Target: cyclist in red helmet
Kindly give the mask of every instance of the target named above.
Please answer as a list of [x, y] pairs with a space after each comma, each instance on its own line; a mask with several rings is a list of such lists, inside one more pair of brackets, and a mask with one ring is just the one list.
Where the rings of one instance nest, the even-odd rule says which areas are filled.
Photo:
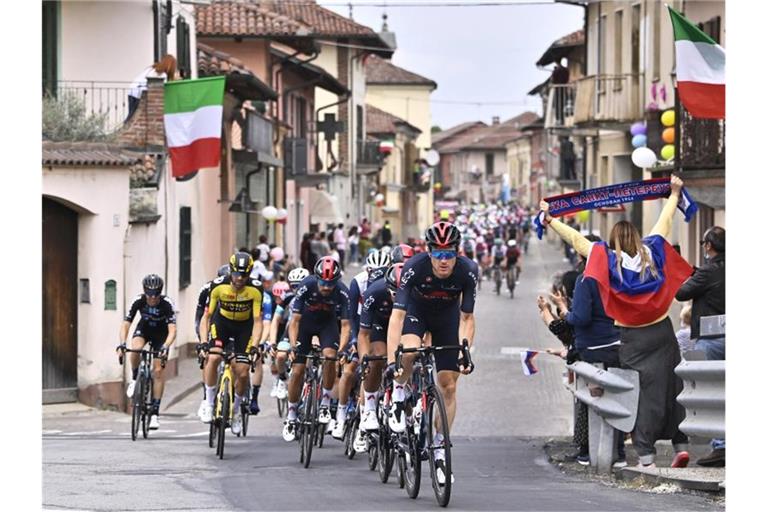
[[[418, 348], [426, 332], [430, 332], [433, 346], [459, 345], [459, 339], [466, 339], [471, 347], [475, 330], [474, 307], [479, 268], [476, 263], [464, 256], [457, 255], [462, 234], [451, 222], [440, 221], [428, 228], [425, 237], [429, 253], [418, 254], [409, 259], [403, 268], [388, 327], [387, 340], [389, 371], [394, 372], [394, 353], [400, 343], [406, 348]], [[445, 400], [449, 429], [454, 420], [456, 408], [456, 389], [460, 373], [469, 374], [473, 369], [460, 364], [459, 351], [443, 351], [435, 354], [436, 379]], [[414, 358], [407, 354], [403, 359], [403, 372], [394, 379], [392, 394], [393, 404], [388, 421], [389, 427], [395, 432], [403, 432], [406, 424], [404, 405], [405, 395], [405, 385], [410, 377]], [[436, 475], [438, 483], [445, 482], [446, 472], [443, 450], [439, 449], [434, 453], [437, 460]], [[439, 445], [443, 438], [442, 432], [434, 441]]]
[[[338, 351], [343, 351], [348, 344], [350, 332], [349, 311], [349, 291], [345, 284], [341, 282], [341, 269], [339, 263], [328, 255], [318, 260], [314, 268], [314, 273], [303, 280], [290, 306], [292, 318], [288, 328], [293, 360], [288, 387], [288, 412], [283, 431], [283, 437], [285, 441], [295, 440], [299, 396], [306, 363], [306, 355], [310, 352], [313, 336], [318, 336], [324, 357], [335, 358]], [[331, 394], [336, 375], [336, 364], [327, 360], [323, 363], [322, 396], [318, 412], [319, 423], [327, 424], [331, 421], [330, 406]], [[337, 320], [337, 311], [340, 317], [341, 329]]]

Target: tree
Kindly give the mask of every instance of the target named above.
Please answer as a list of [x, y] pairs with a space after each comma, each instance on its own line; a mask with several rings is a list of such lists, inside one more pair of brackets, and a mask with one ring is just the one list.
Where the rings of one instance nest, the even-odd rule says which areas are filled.
[[442, 131], [441, 127], [435, 125], [431, 127], [431, 133], [433, 134], [438, 133]]
[[64, 93], [59, 97], [47, 96], [43, 98], [42, 133], [43, 140], [56, 141], [107, 141], [111, 139], [112, 135], [108, 133], [106, 128], [107, 114], [103, 113], [87, 113], [84, 101], [76, 95]]

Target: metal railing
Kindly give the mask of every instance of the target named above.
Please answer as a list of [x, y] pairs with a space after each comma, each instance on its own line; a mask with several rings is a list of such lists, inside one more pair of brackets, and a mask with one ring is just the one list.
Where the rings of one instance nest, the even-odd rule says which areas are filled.
[[573, 124], [627, 123], [635, 121], [643, 116], [643, 109], [641, 103], [641, 92], [642, 74], [632, 74], [605, 75], [589, 75], [575, 81], [575, 98], [573, 118]]
[[572, 384], [566, 386], [578, 400], [587, 405], [589, 409], [589, 439], [590, 461], [599, 474], [610, 472], [614, 458], [616, 447], [615, 430], [628, 433], [634, 428], [639, 397], [639, 375], [638, 371], [615, 368], [603, 369], [585, 362], [578, 362], [567, 366], [576, 376]]
[[545, 129], [569, 128], [573, 126], [573, 120], [576, 92], [575, 84], [571, 83], [569, 84], [556, 84], [550, 85], [548, 90], [545, 120]]
[[357, 163], [363, 165], [380, 166], [383, 161], [383, 156], [379, 149], [379, 142], [373, 141], [357, 140]]
[[270, 155], [274, 154], [272, 145], [273, 135], [273, 125], [271, 121], [257, 112], [249, 111], [246, 117], [245, 128], [242, 133], [242, 143], [245, 148], [252, 151], [263, 152]]
[[683, 106], [679, 105], [679, 114], [677, 118], [677, 128], [680, 160], [678, 164], [682, 170], [719, 169], [725, 169], [725, 120], [695, 118], [691, 116]]
[[131, 88], [129, 82], [83, 81], [57, 81], [55, 85], [43, 84], [43, 94], [49, 94], [60, 100], [75, 98], [81, 102], [85, 110], [85, 116], [104, 116], [104, 128], [106, 133], [111, 133], [122, 127], [129, 113], [128, 94]]

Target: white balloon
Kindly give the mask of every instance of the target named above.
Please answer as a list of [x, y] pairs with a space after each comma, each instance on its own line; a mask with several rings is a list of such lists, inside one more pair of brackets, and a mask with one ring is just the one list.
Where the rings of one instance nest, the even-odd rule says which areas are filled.
[[653, 166], [657, 161], [657, 157], [653, 150], [647, 147], [640, 147], [635, 149], [632, 153], [631, 158], [634, 165], [641, 168], [648, 168]]
[[288, 213], [287, 209], [283, 208], [277, 209], [276, 220], [283, 220], [288, 218]]
[[262, 215], [266, 220], [270, 221], [275, 220], [276, 217], [278, 212], [277, 209], [273, 206], [266, 206], [261, 211]]

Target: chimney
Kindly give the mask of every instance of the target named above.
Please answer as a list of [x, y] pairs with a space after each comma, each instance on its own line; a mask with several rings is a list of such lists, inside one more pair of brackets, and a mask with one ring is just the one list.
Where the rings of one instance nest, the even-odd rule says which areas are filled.
[[498, 116], [493, 116], [492, 119], [492, 125], [499, 125], [500, 123], [500, 117]]
[[147, 82], [147, 89], [143, 92], [137, 109], [118, 134], [117, 139], [120, 144], [132, 147], [165, 146], [164, 119], [164, 82], [162, 78], [148, 77]]

